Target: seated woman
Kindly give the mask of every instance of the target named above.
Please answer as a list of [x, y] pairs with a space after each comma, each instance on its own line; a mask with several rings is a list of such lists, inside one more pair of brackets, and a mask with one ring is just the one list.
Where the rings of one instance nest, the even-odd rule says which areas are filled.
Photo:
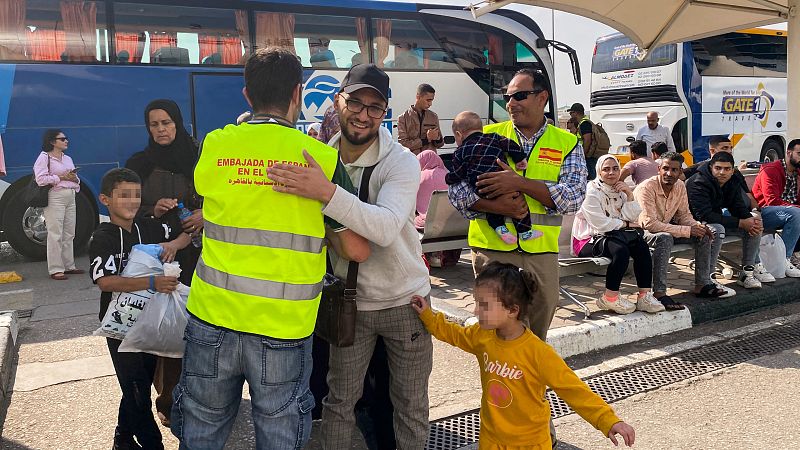
[[[596, 302], [598, 308], [624, 314], [628, 314], [638, 310], [654, 313], [666, 310], [664, 306], [654, 298], [651, 291], [652, 281], [652, 262], [649, 248], [643, 238], [643, 232], [638, 220], [641, 209], [635, 200], [629, 186], [620, 180], [620, 165], [614, 156], [606, 154], [600, 157], [596, 163], [597, 178], [589, 182], [585, 200], [575, 219], [573, 227], [573, 251], [577, 257], [605, 257], [612, 260], [607, 269], [605, 291]], [[620, 295], [619, 289], [631, 257], [634, 259], [634, 272], [639, 290], [636, 302], [631, 302]]]
[[[419, 153], [417, 157], [420, 163], [421, 170], [420, 185], [417, 194], [416, 209], [416, 213], [414, 221], [415, 226], [418, 230], [423, 231], [425, 226], [426, 216], [431, 198], [434, 191], [440, 190], [447, 191], [448, 187], [445, 181], [445, 177], [448, 172], [443, 161], [434, 150], [426, 150]], [[460, 258], [461, 250], [457, 249], [426, 253], [425, 257], [429, 264], [434, 267], [443, 267], [456, 264]]]

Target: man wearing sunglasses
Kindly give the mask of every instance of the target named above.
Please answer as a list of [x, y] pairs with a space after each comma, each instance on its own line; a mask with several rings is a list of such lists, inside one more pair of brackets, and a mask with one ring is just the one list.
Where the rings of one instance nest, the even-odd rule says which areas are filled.
[[[393, 140], [391, 133], [382, 123], [388, 106], [389, 76], [372, 63], [353, 66], [343, 80], [341, 89], [334, 99], [342, 131], [328, 143], [339, 151], [340, 158], [355, 185], [359, 187], [366, 168], [374, 167], [369, 180], [368, 203], [363, 203], [354, 195], [333, 185], [310, 158], [308, 167], [277, 164], [269, 170], [269, 177], [278, 184], [273, 189], [321, 201], [325, 205], [322, 212], [370, 241], [370, 257], [359, 265], [356, 300], [357, 306], [355, 343], [349, 347], [331, 347], [328, 381], [330, 392], [323, 402], [322, 441], [324, 449], [350, 449], [355, 422], [354, 407], [361, 395], [364, 379], [377, 338], [382, 336], [388, 355], [391, 399], [394, 404], [396, 447], [400, 450], [424, 448], [428, 433], [428, 381], [432, 367], [432, 339], [408, 301], [414, 295], [427, 296], [430, 291], [430, 278], [421, 256], [422, 250], [413, 220], [420, 177], [420, 165], [414, 154]], [[340, 258], [334, 264], [335, 275], [346, 277], [348, 262]], [[379, 448], [396, 448], [385, 445]]]

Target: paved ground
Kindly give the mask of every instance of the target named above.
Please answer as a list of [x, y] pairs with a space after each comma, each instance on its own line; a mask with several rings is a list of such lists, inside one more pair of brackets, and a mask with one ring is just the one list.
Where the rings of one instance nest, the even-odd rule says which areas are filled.
[[[16, 368], [16, 382], [0, 444], [2, 449], [108, 449], [120, 395], [103, 340], [90, 335], [97, 325], [98, 292], [86, 275], [73, 277], [64, 283], [48, 280], [44, 264], [25, 261], [0, 244], [0, 271], [16, 270], [26, 279], [18, 283], [0, 285], [0, 308], [31, 309], [31, 318], [21, 320], [19, 355]], [[434, 346], [434, 371], [430, 382], [431, 420], [479, 407], [480, 391], [477, 367], [473, 357], [437, 341]], [[465, 259], [457, 267], [433, 270], [434, 296], [460, 307], [471, 308], [471, 268]], [[253, 449], [252, 426], [249, 420], [249, 403], [245, 393], [235, 431], [228, 449]], [[621, 410], [626, 417], [642, 417], [643, 430], [657, 430], [665, 410], [684, 419], [680, 409], [666, 400], [658, 405], [659, 417], [647, 418], [648, 408]], [[562, 283], [585, 299], [593, 299], [602, 289], [602, 277], [587, 276], [562, 279]], [[564, 435], [578, 438], [566, 441], [576, 446], [563, 448], [607, 448], [587, 431], [585, 444], [580, 426], [564, 419], [566, 427], [576, 427]], [[566, 304], [558, 312], [554, 327], [575, 323], [583, 317], [577, 308]], [[678, 259], [678, 269], [672, 275], [678, 285], [691, 283], [689, 272], [680, 269], [687, 261]], [[574, 360], [580, 363], [591, 363], [591, 357], [602, 359], [617, 349]], [[168, 449], [177, 449], [176, 440], [164, 429], [165, 441]], [[636, 445], [640, 448], [718, 448], [711, 446], [699, 447], [674, 446], [648, 447]], [[798, 389], [794, 386], [774, 393], [787, 397]], [[637, 348], [662, 341], [656, 338], [630, 347]], [[694, 405], [687, 417], [698, 416], [701, 405]], [[763, 374], [769, 379], [777, 379], [781, 375], [771, 372]], [[753, 396], [767, 396], [772, 394], [766, 389], [759, 394], [754, 390]], [[78, 261], [84, 267], [89, 264], [85, 256]], [[319, 448], [318, 441], [313, 441], [308, 448]], [[699, 333], [696, 328], [686, 333]], [[760, 374], [745, 372], [750, 377]]]

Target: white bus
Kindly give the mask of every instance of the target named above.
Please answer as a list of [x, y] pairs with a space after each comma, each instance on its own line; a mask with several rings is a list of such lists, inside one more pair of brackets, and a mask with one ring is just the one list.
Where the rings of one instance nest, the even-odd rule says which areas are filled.
[[750, 29], [678, 44], [663, 45], [654, 49], [643, 59], [639, 59], [640, 49], [621, 33], [601, 37], [596, 43], [592, 64], [590, 114], [592, 120], [601, 123], [610, 136], [612, 152], [627, 155], [627, 141], [636, 135], [639, 128], [646, 125], [645, 116], [648, 111], [659, 112], [660, 124], [670, 128], [677, 150], [689, 152], [695, 161], [708, 159], [708, 138], [713, 135], [728, 135], [734, 145], [734, 155], [737, 160], [766, 161], [783, 157], [786, 140], [786, 31]]
[[83, 249], [105, 208], [96, 201], [101, 177], [109, 169], [120, 166], [148, 141], [141, 117], [147, 102], [157, 98], [173, 98], [181, 108], [187, 127], [199, 141], [210, 131], [232, 122], [248, 107], [241, 93], [243, 59], [255, 49], [274, 44], [291, 49], [304, 65], [303, 110], [297, 127], [303, 130], [311, 123], [320, 121], [351, 64], [371, 62], [385, 69], [390, 77], [389, 111], [383, 124], [396, 134], [396, 118], [414, 102], [417, 84], [431, 83], [438, 92], [432, 109], [438, 113], [446, 145], [442, 153], [452, 153], [455, 147], [450, 129], [453, 117], [463, 110], [476, 111], [488, 122], [507, 120], [501, 91], [515, 71], [525, 66], [542, 71], [554, 86], [552, 62], [548, 50], [552, 44], [575, 60], [574, 51], [547, 40], [533, 19], [515, 11], [496, 11], [476, 19], [461, 7], [363, 0], [250, 0], [203, 2], [188, 0], [95, 0], [68, 14], [59, 0], [13, 1], [20, 14], [11, 21], [0, 21], [0, 133], [5, 152], [7, 176], [0, 179], [0, 241], [7, 240], [18, 252], [35, 259], [45, 258], [46, 230], [41, 208], [28, 208], [23, 199], [23, 189], [28, 183], [44, 129], [58, 127], [71, 137], [70, 155], [81, 168], [82, 187], [77, 202], [76, 250]]

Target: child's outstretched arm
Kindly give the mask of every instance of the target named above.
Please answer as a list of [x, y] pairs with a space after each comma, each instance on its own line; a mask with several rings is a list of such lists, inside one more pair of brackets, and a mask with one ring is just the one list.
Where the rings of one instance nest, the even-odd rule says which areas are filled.
[[411, 305], [420, 316], [420, 319], [431, 334], [438, 339], [449, 344], [457, 347], [467, 352], [474, 353], [475, 332], [479, 329], [477, 325], [472, 327], [466, 328], [458, 324], [447, 321], [441, 313], [433, 313], [427, 300], [423, 297], [416, 295], [411, 298]]
[[624, 441], [625, 445], [629, 447], [635, 444], [635, 431], [632, 426], [622, 421], [620, 421], [613, 425], [611, 429], [608, 434], [608, 437], [616, 447], [620, 444], [616, 438], [617, 434], [621, 435]]

